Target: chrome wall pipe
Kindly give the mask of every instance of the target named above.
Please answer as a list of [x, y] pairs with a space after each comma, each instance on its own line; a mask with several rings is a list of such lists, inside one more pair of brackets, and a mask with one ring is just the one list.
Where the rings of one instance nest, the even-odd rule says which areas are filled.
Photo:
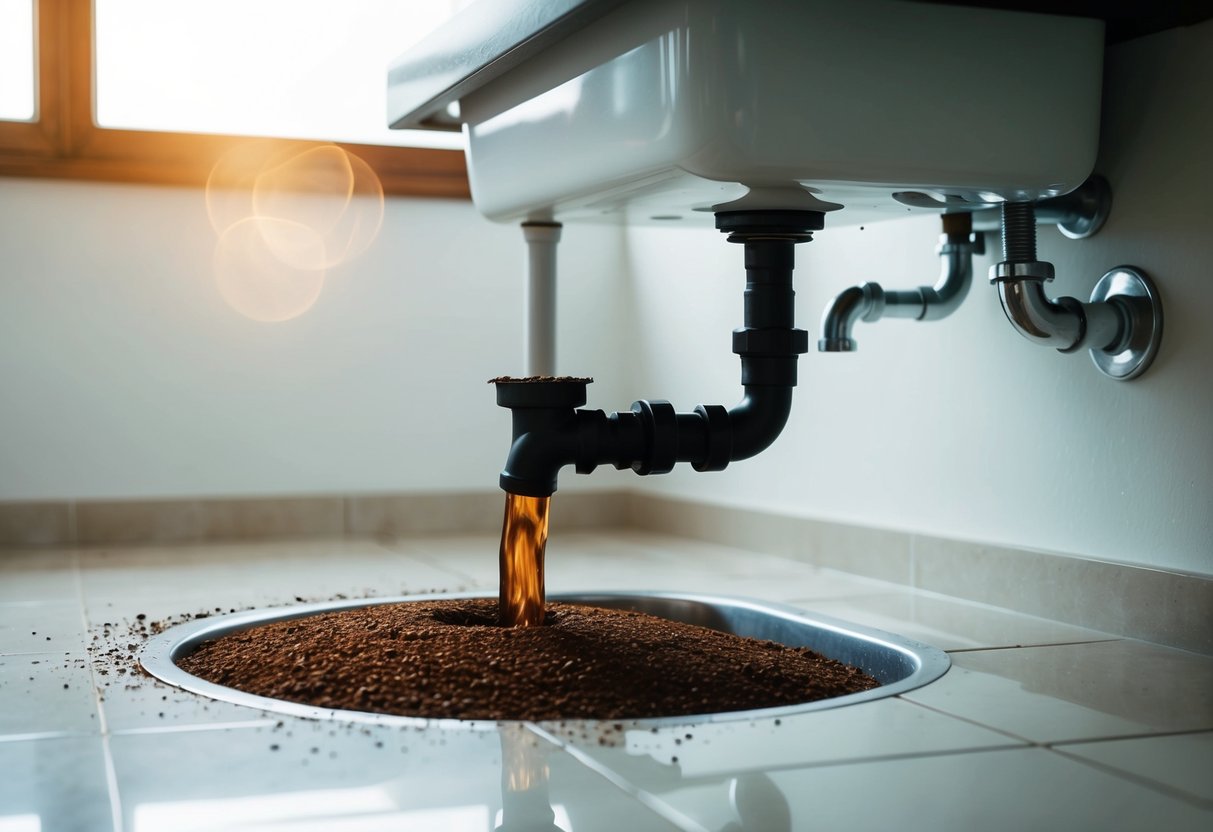
[[999, 280], [997, 286], [1001, 305], [1008, 319], [1019, 333], [1034, 343], [1068, 353], [1083, 348], [1102, 350], [1116, 350], [1124, 340], [1129, 323], [1129, 313], [1117, 303], [1083, 303], [1074, 298], [1064, 297], [1054, 300], [1049, 299], [1044, 290], [1044, 281], [1039, 279]]
[[861, 320], [872, 323], [886, 317], [919, 320], [937, 320], [951, 315], [967, 296], [972, 280], [972, 258], [975, 248], [971, 233], [971, 219], [968, 213], [942, 215], [944, 230], [937, 252], [941, 258], [941, 275], [934, 285], [905, 290], [886, 291], [879, 283], [870, 282], [851, 287], [838, 294], [827, 308], [822, 318], [818, 348], [820, 352], [850, 352], [857, 348], [851, 333], [855, 323]]
[[1016, 330], [1029, 341], [1067, 353], [1086, 348], [1099, 371], [1117, 380], [1129, 380], [1146, 371], [1159, 349], [1163, 323], [1162, 304], [1154, 284], [1144, 272], [1131, 266], [1120, 266], [1106, 273], [1096, 285], [1087, 303], [1072, 297], [1048, 298], [1044, 286], [1055, 277], [1051, 263], [1036, 260], [1036, 206], [1026, 202], [1002, 204], [1000, 221], [1004, 259], [990, 268], [990, 281], [996, 286], [1004, 313]]

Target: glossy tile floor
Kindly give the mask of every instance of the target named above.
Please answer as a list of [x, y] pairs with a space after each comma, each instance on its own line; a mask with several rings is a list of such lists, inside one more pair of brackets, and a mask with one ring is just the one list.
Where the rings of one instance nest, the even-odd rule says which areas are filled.
[[507, 724], [488, 730], [371, 726], [301, 720], [206, 700], [121, 671], [94, 657], [111, 648], [127, 651], [138, 615], [154, 620], [186, 613], [288, 604], [295, 600], [496, 588], [496, 539], [485, 536], [418, 538], [386, 542], [351, 540], [0, 552], [0, 832], [36, 830], [432, 830], [441, 832], [647, 830], [1117, 830], [1213, 828], [1213, 659], [762, 555], [638, 532], [554, 535], [548, 551], [548, 590], [680, 589], [776, 601], [910, 636], [950, 651], [955, 667], [939, 681], [901, 697], [785, 718], [625, 731], [612, 746], [569, 726]]

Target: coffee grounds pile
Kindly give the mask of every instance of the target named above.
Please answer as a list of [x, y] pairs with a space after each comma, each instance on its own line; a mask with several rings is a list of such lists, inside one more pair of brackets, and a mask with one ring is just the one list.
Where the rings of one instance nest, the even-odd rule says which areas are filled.
[[879, 684], [864, 672], [807, 650], [737, 636], [635, 612], [550, 602], [544, 627], [520, 628], [498, 627], [495, 599], [426, 601], [372, 606], [271, 623], [208, 641], [178, 663], [182, 669], [205, 680], [251, 693], [321, 707], [420, 717], [503, 720], [630, 719], [725, 712], [797, 704], [870, 689]]

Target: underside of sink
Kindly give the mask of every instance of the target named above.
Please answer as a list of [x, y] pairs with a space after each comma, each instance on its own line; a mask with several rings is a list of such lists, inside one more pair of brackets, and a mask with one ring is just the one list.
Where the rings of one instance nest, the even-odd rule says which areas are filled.
[[[891, 634], [765, 602], [697, 594], [668, 593], [600, 592], [551, 594], [548, 600], [636, 611], [751, 638], [774, 641], [792, 647], [806, 647], [835, 660], [858, 667], [880, 682], [880, 688], [788, 707], [698, 715], [629, 720], [631, 724], [653, 725], [775, 717], [856, 704], [899, 694], [926, 684], [942, 676], [951, 665], [947, 655], [938, 649]], [[215, 699], [268, 711], [308, 718], [389, 724], [484, 728], [498, 724], [492, 721], [442, 719], [436, 720], [351, 710], [334, 710], [251, 694], [195, 677], [177, 666], [177, 660], [193, 652], [204, 642], [269, 623], [382, 604], [474, 598], [477, 594], [464, 593], [339, 601], [243, 612], [191, 621], [172, 628], [147, 640], [139, 659], [146, 672], [171, 685]]]
[[[472, 75], [458, 101], [467, 141], [471, 186], [478, 208], [493, 219], [550, 219], [709, 220], [718, 207], [837, 209], [828, 224], [864, 222], [922, 211], [963, 210], [1008, 200], [1033, 200], [1068, 192], [1081, 184], [1093, 168], [1098, 144], [1103, 28], [1098, 20], [890, 0], [770, 0], [748, 4], [715, 0], [634, 0], [616, 3], [587, 25], [510, 62], [510, 68], [479, 84]], [[425, 70], [405, 56], [393, 70], [393, 78]]]

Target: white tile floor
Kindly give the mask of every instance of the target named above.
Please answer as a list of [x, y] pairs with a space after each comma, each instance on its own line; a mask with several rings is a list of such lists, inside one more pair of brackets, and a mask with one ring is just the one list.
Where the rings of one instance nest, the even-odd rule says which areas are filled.
[[[159, 617], [334, 597], [496, 588], [496, 539], [484, 535], [382, 542], [352, 540], [10, 552], [0, 558], [0, 830], [452, 830], [713, 830], [1116, 830], [1213, 828], [1213, 659], [924, 593], [772, 556], [636, 532], [566, 534], [552, 539], [548, 556], [548, 591], [613, 589], [690, 590], [776, 601], [910, 636], [951, 651], [955, 667], [938, 682], [898, 698], [784, 718], [626, 731], [614, 747], [575, 739], [551, 726], [504, 725], [488, 731], [367, 726], [301, 720], [209, 700], [111, 670], [90, 658], [88, 647], [126, 649], [135, 616]], [[515, 793], [504, 785], [520, 771], [520, 755], [529, 759], [538, 787]]]

